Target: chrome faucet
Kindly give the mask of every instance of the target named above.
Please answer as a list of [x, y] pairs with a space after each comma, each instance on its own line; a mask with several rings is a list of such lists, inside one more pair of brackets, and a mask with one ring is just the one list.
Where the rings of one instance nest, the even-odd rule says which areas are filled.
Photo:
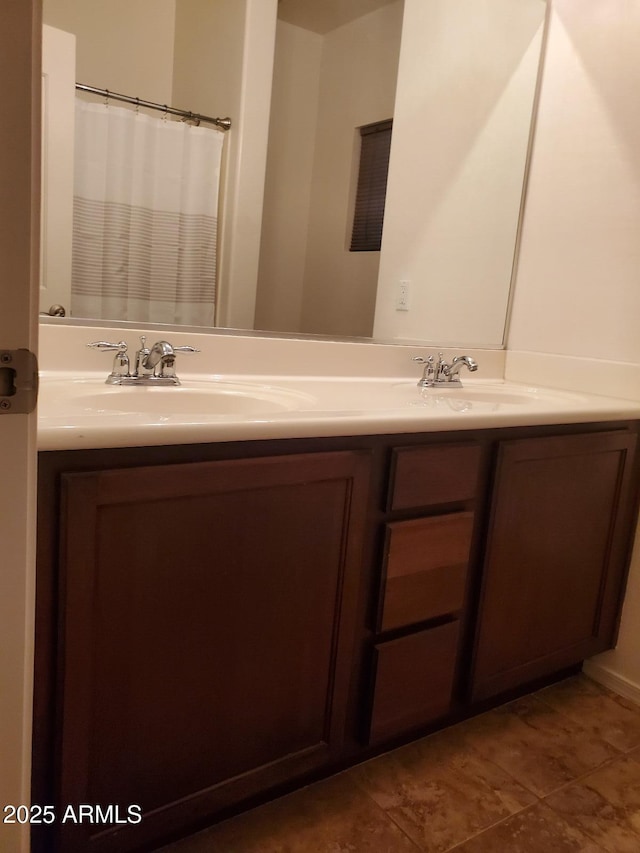
[[440, 352], [436, 363], [432, 354], [426, 359], [419, 357], [413, 357], [412, 361], [425, 365], [422, 378], [417, 383], [419, 387], [461, 387], [459, 373], [462, 367], [466, 367], [469, 371], [474, 372], [478, 369], [477, 361], [467, 355], [453, 357], [452, 363], [447, 363]]
[[448, 371], [449, 381], [452, 381], [452, 377], [457, 377], [457, 381], [459, 381], [459, 372], [462, 367], [467, 367], [470, 372], [475, 372], [478, 368], [477, 362], [474, 359], [467, 355], [454, 357]]
[[181, 384], [175, 372], [175, 360], [177, 352], [201, 352], [192, 346], [174, 346], [164, 340], [157, 341], [151, 348], [146, 346], [146, 336], [140, 336], [140, 347], [136, 352], [132, 370], [129, 356], [127, 352], [128, 346], [126, 342], [113, 343], [105, 341], [96, 341], [86, 345], [104, 351], [116, 351], [112, 369], [106, 380], [106, 384], [162, 386]]
[[161, 369], [165, 366], [172, 367], [175, 360], [175, 348], [168, 342], [163, 340], [155, 343], [150, 349], [143, 359], [142, 362], [143, 367], [148, 370], [154, 370], [159, 363]]

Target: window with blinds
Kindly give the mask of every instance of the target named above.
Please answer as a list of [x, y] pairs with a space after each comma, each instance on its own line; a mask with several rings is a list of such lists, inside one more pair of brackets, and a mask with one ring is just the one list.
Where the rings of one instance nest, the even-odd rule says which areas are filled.
[[360, 127], [361, 141], [360, 159], [350, 251], [379, 251], [381, 244], [392, 128], [392, 119]]

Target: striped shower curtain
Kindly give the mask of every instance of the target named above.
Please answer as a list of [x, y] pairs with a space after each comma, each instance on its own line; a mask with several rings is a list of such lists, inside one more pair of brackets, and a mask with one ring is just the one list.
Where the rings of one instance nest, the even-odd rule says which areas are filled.
[[76, 114], [72, 288], [71, 310], [74, 317], [210, 326], [215, 323], [217, 211], [223, 132], [137, 113], [134, 110], [76, 100]]

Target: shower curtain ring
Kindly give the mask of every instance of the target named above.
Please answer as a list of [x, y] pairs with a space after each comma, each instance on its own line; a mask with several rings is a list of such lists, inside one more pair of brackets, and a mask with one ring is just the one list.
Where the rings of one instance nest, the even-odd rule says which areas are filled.
[[109, 90], [107, 89], [105, 89], [105, 98], [104, 103], [105, 107], [108, 107], [109, 105]]
[[137, 115], [139, 115], [140, 105], [140, 101], [139, 97], [136, 97], [136, 107], [135, 111]]

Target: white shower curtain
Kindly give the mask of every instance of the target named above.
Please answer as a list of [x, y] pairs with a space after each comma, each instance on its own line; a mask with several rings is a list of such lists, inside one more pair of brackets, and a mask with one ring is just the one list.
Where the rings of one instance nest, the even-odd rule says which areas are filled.
[[139, 114], [134, 110], [76, 100], [76, 111], [72, 285], [72, 315], [77, 317], [210, 326], [214, 323], [218, 191], [223, 135], [221, 131]]

